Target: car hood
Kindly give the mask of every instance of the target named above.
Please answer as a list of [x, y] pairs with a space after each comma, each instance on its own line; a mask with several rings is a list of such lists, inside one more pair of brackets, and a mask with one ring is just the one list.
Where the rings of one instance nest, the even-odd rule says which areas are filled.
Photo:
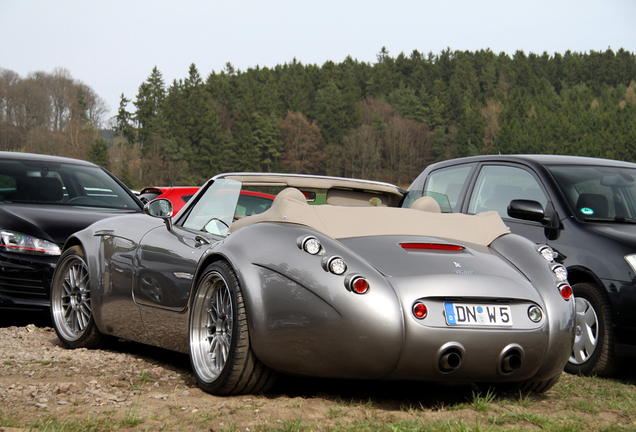
[[605, 224], [588, 223], [588, 228], [592, 231], [596, 232], [619, 241], [621, 243], [636, 246], [636, 224], [617, 223]]
[[10, 229], [20, 233], [30, 235], [62, 245], [70, 235], [90, 225], [95, 222], [108, 217], [141, 212], [132, 210], [116, 210], [49, 205], [3, 204], [0, 208], [0, 228]]

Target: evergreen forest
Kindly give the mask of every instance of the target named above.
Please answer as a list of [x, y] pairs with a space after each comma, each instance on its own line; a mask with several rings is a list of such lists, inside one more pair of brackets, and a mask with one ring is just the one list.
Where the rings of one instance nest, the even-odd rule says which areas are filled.
[[382, 47], [375, 63], [360, 62], [350, 57], [339, 63], [303, 64], [296, 60], [270, 68], [257, 66], [241, 72], [227, 62], [223, 70], [203, 75], [192, 63], [185, 77], [167, 84], [155, 66], [134, 97], [122, 95], [115, 117], [104, 119], [105, 103], [87, 85], [72, 79], [69, 72], [60, 68], [49, 74], [40, 72], [22, 78], [8, 69], [0, 69], [0, 149], [62, 155], [91, 160], [105, 166], [132, 188], [157, 185], [199, 185], [216, 173], [232, 171], [288, 172], [332, 175], [388, 181], [406, 186], [431, 162], [476, 154], [513, 153], [567, 154], [636, 161], [636, 56], [622, 49], [604, 52], [539, 54], [517, 51], [513, 56], [486, 51], [446, 51], [424, 55], [418, 51], [393, 57]]

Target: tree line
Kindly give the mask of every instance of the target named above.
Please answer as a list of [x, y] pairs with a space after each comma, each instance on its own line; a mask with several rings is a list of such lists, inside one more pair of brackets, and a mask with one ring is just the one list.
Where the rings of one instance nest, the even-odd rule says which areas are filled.
[[408, 185], [427, 164], [449, 158], [492, 153], [531, 153], [568, 154], [636, 161], [636, 56], [624, 50], [582, 53], [526, 54], [521, 50], [512, 55], [483, 50], [473, 52], [445, 50], [438, 54], [414, 52], [393, 57], [382, 47], [374, 63], [361, 62], [348, 57], [340, 63], [329, 61], [320, 66], [293, 61], [271, 68], [258, 66], [242, 71], [227, 63], [222, 71], [209, 73], [205, 80], [193, 63], [186, 76], [167, 85], [156, 66], [131, 100], [122, 94], [116, 116], [108, 120], [110, 135], [99, 134], [103, 122], [103, 101], [88, 87], [71, 79], [67, 71], [30, 74], [22, 80], [9, 70], [0, 70], [0, 149], [31, 151], [90, 159], [105, 166], [131, 187], [172, 184], [199, 184], [217, 173], [231, 171], [295, 172], [367, 178]]

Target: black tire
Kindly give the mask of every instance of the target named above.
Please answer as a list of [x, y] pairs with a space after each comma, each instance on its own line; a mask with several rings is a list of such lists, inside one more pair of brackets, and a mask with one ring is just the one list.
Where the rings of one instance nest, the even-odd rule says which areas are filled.
[[89, 281], [89, 272], [84, 252], [82, 248], [77, 245], [66, 250], [61, 256], [55, 271], [51, 287], [51, 316], [56, 333], [63, 345], [69, 348], [96, 348], [103, 342], [104, 336], [97, 328], [93, 318]]
[[248, 325], [242, 293], [236, 274], [227, 262], [220, 261], [209, 265], [203, 273], [197, 285], [191, 308], [189, 329], [190, 343], [190, 355], [192, 368], [201, 389], [209, 393], [218, 395], [258, 393], [267, 391], [275, 382], [276, 374], [258, 360], [251, 349]]
[[547, 391], [553, 387], [558, 381], [560, 379], [561, 373], [560, 373], [547, 380], [543, 381], [536, 381], [530, 380], [523, 383], [517, 389], [523, 393], [530, 393], [528, 392], [537, 393], [543, 393]]
[[560, 379], [561, 373], [558, 374], [547, 380], [541, 381], [529, 380], [524, 382], [512, 383], [480, 383], [476, 385], [482, 392], [486, 392], [490, 389], [498, 393], [517, 394], [520, 392], [524, 394], [531, 393], [544, 393], [553, 387], [558, 381]]
[[592, 376], [610, 376], [620, 368], [620, 361], [614, 353], [614, 333], [610, 307], [606, 298], [597, 286], [589, 283], [579, 283], [572, 286], [576, 305], [575, 339], [572, 354], [564, 369], [567, 373]]

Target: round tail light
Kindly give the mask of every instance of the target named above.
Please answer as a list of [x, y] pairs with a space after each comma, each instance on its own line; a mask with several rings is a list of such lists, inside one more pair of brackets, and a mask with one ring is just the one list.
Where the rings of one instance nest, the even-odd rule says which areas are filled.
[[357, 277], [352, 280], [351, 284], [351, 288], [352, 292], [359, 294], [363, 294], [367, 292], [369, 289], [369, 285], [367, 281], [364, 277]]
[[425, 319], [428, 313], [427, 307], [424, 304], [420, 302], [416, 302], [413, 306], [412, 310], [415, 317], [419, 319]]
[[572, 289], [569, 285], [565, 284], [561, 284], [558, 288], [563, 299], [568, 300], [572, 297], [573, 293]]

